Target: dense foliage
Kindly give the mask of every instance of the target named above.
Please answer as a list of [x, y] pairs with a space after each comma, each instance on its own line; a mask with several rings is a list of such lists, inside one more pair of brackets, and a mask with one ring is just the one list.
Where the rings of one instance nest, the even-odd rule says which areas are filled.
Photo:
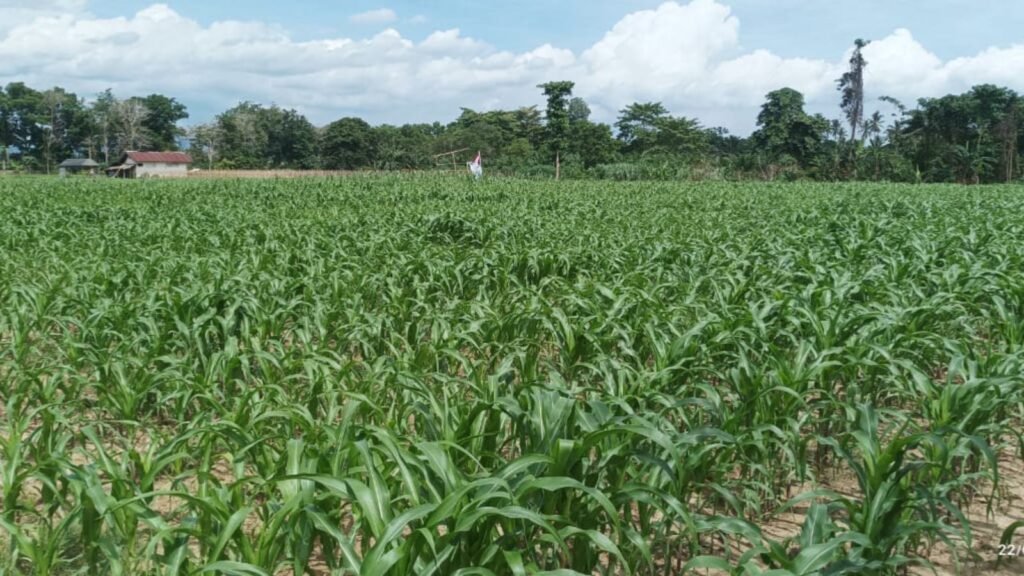
[[186, 106], [172, 98], [158, 94], [119, 100], [108, 90], [100, 94], [90, 103], [60, 87], [39, 91], [19, 82], [9, 84], [0, 91], [0, 168], [52, 172], [60, 161], [73, 157], [89, 157], [110, 164], [122, 151], [147, 149], [172, 150], [178, 149], [178, 140], [186, 134], [177, 124], [188, 117]]
[[[705, 566], [745, 574], [889, 574], [927, 554], [932, 541], [946, 541], [963, 553], [975, 544], [962, 506], [999, 506], [998, 454], [1020, 459], [1024, 387], [1024, 200], [1017, 189], [886, 185], [549, 183], [431, 178], [356, 177], [323, 180], [140, 182], [0, 178], [0, 572], [34, 574], [396, 574], [682, 574]], [[803, 530], [789, 539], [761, 530], [787, 502], [802, 514]], [[851, 482], [841, 493], [826, 489], [836, 476]]]
[[767, 93], [752, 136], [738, 137], [721, 128], [707, 128], [697, 119], [673, 115], [660, 102], [634, 102], [621, 109], [613, 126], [591, 121], [588, 103], [572, 96], [573, 82], [550, 82], [537, 86], [547, 101], [543, 112], [535, 106], [482, 112], [466, 108], [452, 123], [372, 126], [359, 117], [344, 117], [319, 128], [295, 110], [244, 102], [218, 115], [213, 121], [186, 130], [177, 124], [189, 116], [183, 104], [160, 94], [119, 100], [107, 90], [90, 103], [59, 88], [39, 92], [17, 82], [0, 91], [0, 164], [25, 171], [52, 171], [57, 162], [72, 156], [88, 156], [108, 163], [124, 150], [189, 148], [199, 168], [245, 169], [413, 170], [460, 169], [463, 161], [482, 151], [489, 173], [542, 178], [558, 176], [575, 179], [644, 180], [782, 180], [1001, 183], [1021, 180], [1021, 152], [1024, 141], [1024, 100], [1012, 90], [983, 84], [963, 94], [921, 99], [915, 109], [888, 97], [866, 102], [864, 40], [856, 41], [848, 72], [838, 79], [842, 120], [806, 112], [802, 93], [787, 87]]

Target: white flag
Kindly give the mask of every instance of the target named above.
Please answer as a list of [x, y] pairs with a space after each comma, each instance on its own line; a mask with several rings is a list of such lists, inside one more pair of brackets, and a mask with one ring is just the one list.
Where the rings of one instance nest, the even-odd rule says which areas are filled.
[[468, 168], [471, 174], [477, 179], [481, 178], [483, 174], [482, 163], [482, 157], [479, 151], [476, 157], [473, 162], [467, 163]]

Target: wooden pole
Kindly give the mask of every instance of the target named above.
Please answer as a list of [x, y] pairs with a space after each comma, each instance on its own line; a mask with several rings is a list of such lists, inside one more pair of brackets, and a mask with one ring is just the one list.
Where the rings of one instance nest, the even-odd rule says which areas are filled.
[[456, 155], [461, 152], [468, 150], [468, 148], [462, 148], [464, 149], [455, 150], [435, 155], [434, 158], [436, 163], [440, 159], [446, 156], [451, 156], [452, 167], [453, 171], [458, 170], [457, 164], [457, 160]]

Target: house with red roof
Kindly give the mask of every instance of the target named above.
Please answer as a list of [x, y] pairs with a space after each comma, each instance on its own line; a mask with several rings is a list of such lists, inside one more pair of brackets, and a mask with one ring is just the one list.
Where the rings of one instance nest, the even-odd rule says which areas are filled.
[[122, 178], [184, 178], [188, 176], [189, 168], [193, 161], [189, 155], [183, 152], [150, 152], [128, 151], [121, 156], [118, 162], [107, 169], [108, 176]]

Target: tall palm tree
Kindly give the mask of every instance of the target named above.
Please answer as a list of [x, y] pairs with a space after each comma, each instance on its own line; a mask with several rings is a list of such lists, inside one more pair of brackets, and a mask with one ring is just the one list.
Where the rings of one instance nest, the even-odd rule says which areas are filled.
[[857, 39], [849, 63], [849, 70], [837, 80], [838, 89], [842, 94], [841, 107], [849, 122], [851, 131], [851, 140], [856, 140], [857, 131], [862, 122], [864, 110], [864, 70], [867, 66], [867, 62], [863, 56], [863, 50], [870, 42], [862, 39]]
[[866, 143], [873, 136], [881, 134], [882, 130], [883, 120], [882, 114], [876, 110], [871, 116], [864, 120], [861, 134], [862, 144]]
[[843, 142], [846, 137], [846, 131], [840, 120], [836, 119], [832, 119], [829, 123], [829, 134], [832, 139], [839, 143]]

